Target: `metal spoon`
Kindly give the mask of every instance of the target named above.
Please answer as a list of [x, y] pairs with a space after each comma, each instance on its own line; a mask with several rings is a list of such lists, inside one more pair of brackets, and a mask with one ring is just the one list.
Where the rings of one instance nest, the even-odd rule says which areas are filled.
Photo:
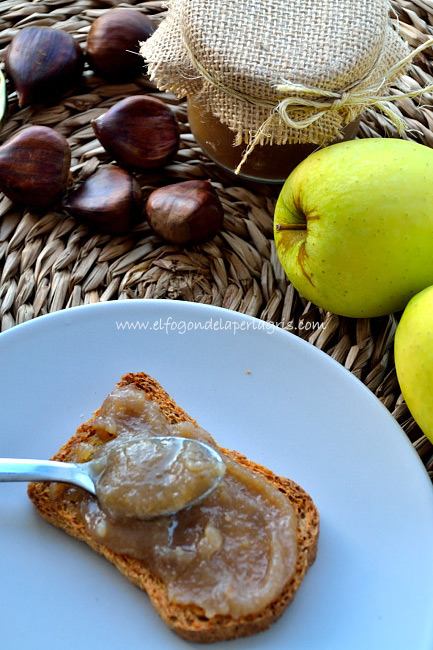
[[[93, 495], [98, 496], [98, 480], [106, 468], [100, 457], [84, 463], [78, 463], [44, 460], [2, 458], [0, 462], [0, 482], [33, 481], [53, 481], [71, 484], [81, 487]], [[181, 509], [194, 505], [204, 499], [217, 487], [225, 472], [225, 466], [221, 456], [216, 450], [204, 443], [194, 439], [172, 436], [166, 437], [161, 436], [140, 440], [139, 445], [145, 445], [150, 441], [161, 441], [169, 453], [176, 454], [187, 445], [195, 447], [205, 453], [206, 459], [213, 465], [216, 470], [211, 486], [207, 483], [203, 492], [192, 500], [187, 500], [175, 509], [162, 511], [161, 515], [173, 514]], [[159, 516], [159, 512], [151, 516]], [[142, 472], [146, 471], [145, 465]]]

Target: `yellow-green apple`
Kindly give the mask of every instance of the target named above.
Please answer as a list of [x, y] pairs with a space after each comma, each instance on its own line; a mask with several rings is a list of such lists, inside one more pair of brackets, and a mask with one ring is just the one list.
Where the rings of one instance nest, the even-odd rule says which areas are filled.
[[353, 317], [374, 317], [403, 309], [412, 296], [433, 282], [433, 149], [407, 140], [378, 138], [358, 140], [335, 144], [314, 153], [297, 166], [283, 186], [275, 209], [274, 236], [279, 259], [291, 282], [304, 297], [321, 307], [337, 314]]
[[428, 438], [433, 442], [433, 295], [433, 286], [430, 286], [412, 298], [405, 309], [396, 331], [394, 348], [395, 354], [395, 363], [399, 384], [408, 407], [417, 423]]

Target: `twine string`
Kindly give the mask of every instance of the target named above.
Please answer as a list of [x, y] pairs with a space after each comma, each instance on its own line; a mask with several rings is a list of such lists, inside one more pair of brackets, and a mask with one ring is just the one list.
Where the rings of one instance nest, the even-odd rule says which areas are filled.
[[[392, 81], [405, 71], [408, 64], [421, 52], [433, 45], [433, 36], [391, 67], [380, 81], [362, 87], [356, 86], [336, 92], [304, 85], [285, 80], [274, 86], [276, 91], [284, 97], [276, 104], [271, 100], [256, 98], [248, 94], [229, 87], [210, 73], [198, 60], [189, 44], [185, 29], [182, 27], [182, 40], [192, 65], [211, 86], [219, 89], [229, 96], [256, 106], [269, 108], [270, 114], [251, 139], [235, 172], [237, 175], [250, 154], [257, 145], [269, 136], [268, 128], [282, 122], [294, 130], [307, 129], [330, 111], [346, 111], [347, 122], [361, 109], [374, 105], [389, 118], [397, 128], [400, 135], [407, 129], [402, 119], [385, 105], [385, 102], [394, 102], [404, 98], [415, 97], [433, 91], [433, 84], [413, 91], [384, 96], [380, 94], [383, 87], [390, 85]], [[307, 110], [308, 114], [296, 119], [296, 112]]]

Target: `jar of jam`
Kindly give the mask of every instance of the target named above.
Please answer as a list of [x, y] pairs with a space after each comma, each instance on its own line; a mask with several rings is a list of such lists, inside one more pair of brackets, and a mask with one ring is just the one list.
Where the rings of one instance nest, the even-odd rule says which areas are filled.
[[[256, 182], [264, 182], [280, 184], [284, 182], [292, 170], [306, 157], [318, 149], [320, 145], [309, 143], [288, 143], [284, 144], [259, 144], [251, 151], [242, 167], [239, 177]], [[242, 158], [246, 145], [233, 145], [234, 135], [232, 131], [209, 111], [207, 111], [198, 103], [191, 98], [188, 102], [188, 118], [191, 131], [204, 152], [225, 171], [234, 173]], [[359, 127], [359, 117], [342, 130], [342, 140], [349, 140], [355, 137]]]
[[149, 74], [159, 87], [188, 99], [188, 113], [191, 130], [206, 154], [223, 168], [255, 181], [283, 182], [293, 168], [313, 151], [338, 141], [355, 137], [362, 111], [368, 106], [379, 105], [390, 85], [403, 71], [397, 64], [408, 54], [408, 45], [395, 30], [389, 18], [389, 0], [236, 0], [171, 0], [167, 15], [153, 35], [141, 46], [141, 53], [146, 58]]

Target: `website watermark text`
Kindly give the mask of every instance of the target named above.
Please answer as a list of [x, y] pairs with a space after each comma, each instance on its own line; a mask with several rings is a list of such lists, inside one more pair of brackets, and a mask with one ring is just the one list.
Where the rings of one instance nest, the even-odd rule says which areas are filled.
[[323, 323], [319, 321], [304, 320], [300, 319], [296, 324], [294, 321], [284, 322], [273, 322], [258, 320], [249, 320], [245, 319], [237, 320], [232, 320], [220, 318], [210, 318], [205, 321], [185, 320], [178, 320], [169, 316], [168, 318], [151, 321], [116, 321], [116, 328], [120, 331], [161, 331], [168, 335], [175, 332], [182, 335], [188, 332], [201, 330], [214, 332], [223, 331], [229, 331], [235, 335], [240, 332], [245, 332], [251, 330], [262, 330], [269, 334], [273, 333], [279, 328], [292, 332], [300, 331], [309, 332], [313, 332], [320, 328]]

